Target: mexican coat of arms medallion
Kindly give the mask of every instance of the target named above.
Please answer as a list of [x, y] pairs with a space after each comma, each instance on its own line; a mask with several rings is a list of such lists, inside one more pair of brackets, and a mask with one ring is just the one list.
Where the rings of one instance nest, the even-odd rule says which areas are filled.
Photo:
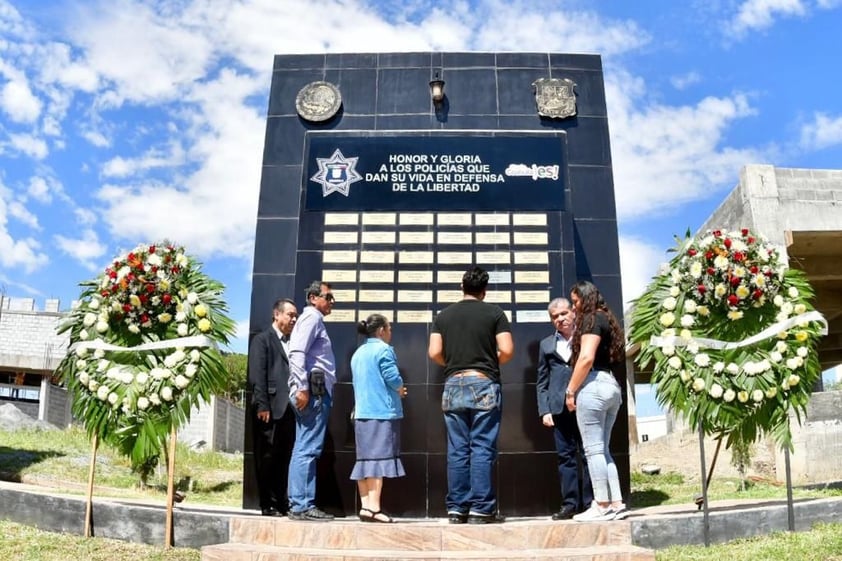
[[541, 78], [532, 83], [534, 90], [538, 114], [543, 117], [564, 119], [576, 115], [575, 82], [569, 79], [549, 78]]
[[342, 98], [339, 89], [334, 85], [328, 82], [322, 81], [315, 81], [306, 85], [298, 92], [295, 102], [297, 112], [304, 120], [315, 122], [320, 122], [325, 121], [333, 117], [338, 111], [342, 102]]

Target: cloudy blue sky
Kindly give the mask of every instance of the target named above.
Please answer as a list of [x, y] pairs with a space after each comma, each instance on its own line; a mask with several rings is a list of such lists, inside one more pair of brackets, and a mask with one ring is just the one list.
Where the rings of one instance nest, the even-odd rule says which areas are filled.
[[96, 274], [113, 255], [142, 241], [175, 239], [205, 262], [207, 272], [225, 282], [232, 313], [242, 330], [234, 349], [244, 350], [262, 148], [273, 53], [447, 50], [601, 53], [604, 65], [621, 241], [624, 295], [628, 301], [638, 295], [663, 258], [675, 235], [697, 228], [737, 182], [742, 165], [760, 163], [786, 167], [838, 168], [842, 159], [842, 103], [838, 41], [842, 23], [842, 0], [643, 0], [635, 2], [587, 0], [442, 0], [437, 2], [334, 0], [106, 0], [0, 0], [0, 288], [7, 296], [57, 297], [67, 306], [78, 293], [77, 283]]

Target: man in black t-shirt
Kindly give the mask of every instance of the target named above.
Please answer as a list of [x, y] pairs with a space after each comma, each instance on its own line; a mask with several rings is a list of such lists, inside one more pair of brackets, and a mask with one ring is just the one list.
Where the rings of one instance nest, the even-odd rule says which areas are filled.
[[445, 368], [445, 384], [442, 397], [442, 405], [448, 437], [447, 465], [448, 485], [446, 504], [450, 523], [492, 523], [504, 521], [497, 513], [496, 494], [492, 484], [492, 474], [497, 456], [497, 441], [501, 418], [500, 366], [512, 359], [514, 348], [509, 320], [499, 306], [483, 302], [490, 275], [479, 267], [473, 267], [464, 274], [462, 280], [463, 300], [449, 306], [437, 315], [432, 325], [428, 353], [432, 360]]

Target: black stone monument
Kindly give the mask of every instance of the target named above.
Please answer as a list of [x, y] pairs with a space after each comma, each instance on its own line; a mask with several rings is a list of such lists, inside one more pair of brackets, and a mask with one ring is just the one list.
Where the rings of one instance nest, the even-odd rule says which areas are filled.
[[[399, 516], [434, 517], [445, 516], [446, 472], [446, 435], [440, 406], [443, 372], [425, 356], [432, 316], [460, 297], [460, 276], [472, 263], [484, 267], [492, 275], [487, 300], [499, 304], [511, 317], [516, 357], [502, 368], [503, 415], [496, 480], [500, 510], [503, 515], [542, 516], [559, 509], [559, 487], [552, 435], [538, 417], [535, 389], [538, 342], [553, 331], [545, 308], [552, 297], [566, 296], [576, 279], [593, 280], [618, 316], [622, 311], [618, 238], [602, 68], [600, 56], [553, 53], [423, 53], [284, 55], [275, 56], [267, 122], [255, 246], [250, 329], [252, 336], [269, 325], [273, 300], [286, 295], [304, 306], [304, 290], [314, 278], [330, 282], [338, 301], [327, 321], [339, 366], [325, 454], [320, 464], [317, 503], [336, 514], [357, 512], [356, 484], [348, 479], [354, 462], [354, 436], [349, 416], [353, 402], [349, 360], [360, 340], [355, 330], [356, 321], [377, 310], [394, 321], [393, 343], [409, 393], [404, 405], [402, 458], [408, 477], [384, 483], [383, 508]], [[629, 490], [628, 420], [622, 407], [611, 444], [627, 499]], [[246, 424], [243, 507], [257, 509], [249, 409]], [[432, 89], [443, 80], [444, 95], [434, 101]]]

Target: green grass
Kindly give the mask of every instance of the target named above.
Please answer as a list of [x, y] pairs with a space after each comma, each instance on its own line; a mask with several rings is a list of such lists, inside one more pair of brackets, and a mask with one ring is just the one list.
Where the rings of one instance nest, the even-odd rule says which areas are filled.
[[[85, 494], [91, 455], [91, 445], [86, 434], [80, 428], [57, 431], [0, 431], [0, 480], [33, 482], [63, 493]], [[175, 477], [180, 490], [187, 491], [189, 502], [238, 507], [242, 504], [242, 455], [193, 450], [179, 443], [177, 447]], [[145, 488], [141, 488], [139, 476], [132, 472], [128, 460], [107, 446], [100, 446], [97, 455], [94, 495], [127, 498], [166, 499], [166, 475], [164, 466], [160, 465]]]
[[833, 561], [842, 561], [842, 524], [834, 524], [822, 523], [815, 526], [811, 531], [794, 533], [782, 532], [756, 538], [736, 540], [728, 543], [715, 545], [708, 548], [700, 546], [688, 546], [672, 547], [655, 552], [657, 561]]
[[32, 527], [0, 520], [0, 558], [5, 560], [24, 561], [63, 561], [83, 559], [87, 561], [135, 561], [139, 560], [150, 561], [199, 561], [202, 555], [198, 549], [174, 548], [165, 551], [163, 546], [144, 545], [103, 538], [94, 538], [88, 539], [78, 536], [42, 531]]
[[[635, 507], [643, 507], [674, 504], [692, 503], [695, 497], [702, 494], [699, 479], [691, 480], [678, 473], [672, 472], [656, 475], [648, 475], [634, 471], [631, 475], [631, 486], [632, 490], [630, 501]], [[714, 473], [708, 489], [708, 498], [710, 502], [728, 499], [786, 499], [786, 487], [776, 482], [765, 480], [752, 480], [743, 482], [744, 487], [742, 490], [739, 478], [718, 476]], [[815, 489], [793, 488], [793, 499], [835, 497], [842, 496], [842, 489]]]

